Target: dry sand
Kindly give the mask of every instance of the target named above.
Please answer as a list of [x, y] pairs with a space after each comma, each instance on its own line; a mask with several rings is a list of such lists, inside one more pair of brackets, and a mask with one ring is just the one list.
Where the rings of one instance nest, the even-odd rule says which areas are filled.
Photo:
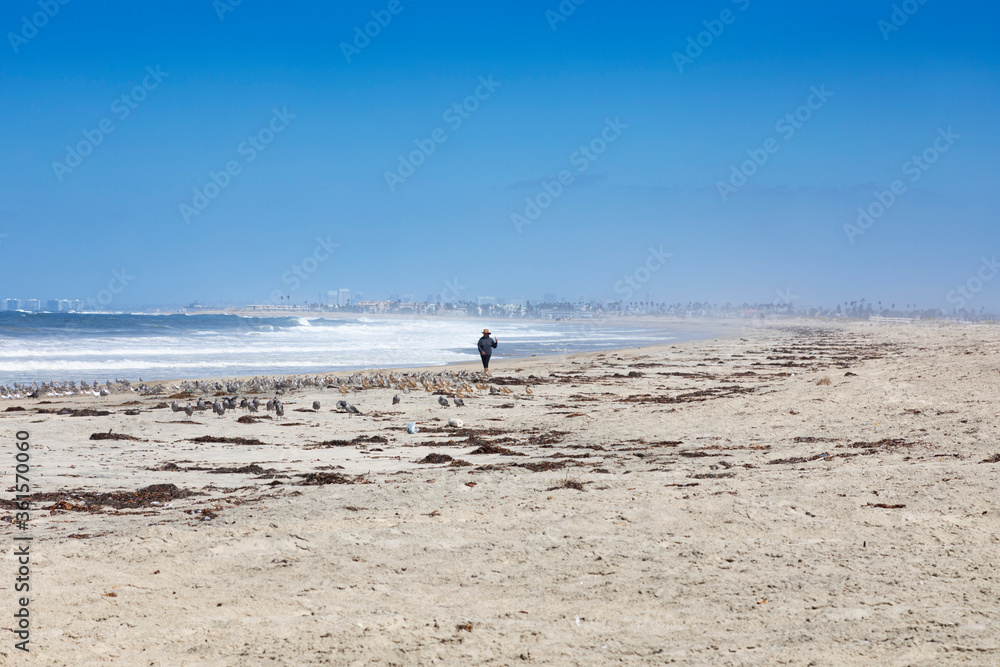
[[[1, 413], [6, 498], [12, 498], [14, 433], [27, 428], [34, 444], [32, 482], [44, 495], [32, 512], [31, 656], [13, 650], [13, 634], [0, 645], [0, 663], [7, 665], [620, 664], [994, 665], [1000, 663], [999, 463], [998, 424], [1000, 331], [992, 327], [811, 324], [730, 329], [726, 337], [655, 348], [498, 362], [493, 384], [513, 393], [470, 397], [465, 409], [439, 407], [436, 395], [412, 390], [393, 408], [389, 388], [358, 392], [348, 398], [367, 414], [358, 418], [331, 411], [339, 392], [313, 391], [285, 395], [287, 419], [247, 424], [198, 412], [192, 422], [157, 405], [163, 398], [127, 396], [8, 401], [27, 410]], [[13, 511], [7, 501], [2, 510], [4, 617], [9, 625], [14, 606]], [[89, 496], [85, 493], [134, 492], [150, 484], [172, 484], [198, 494], [135, 507], [137, 496]], [[107, 409], [108, 416], [77, 417], [37, 412], [65, 407]], [[194, 443], [192, 437], [256, 438], [261, 444]], [[434, 452], [469, 464], [417, 463]], [[139, 440], [88, 440], [110, 430]], [[512, 453], [475, 454], [484, 443]], [[402, 427], [415, 419], [423, 430], [411, 436]], [[464, 429], [448, 429], [447, 418], [462, 418]], [[321, 412], [296, 412], [320, 400]], [[253, 464], [251, 472], [216, 472]]]

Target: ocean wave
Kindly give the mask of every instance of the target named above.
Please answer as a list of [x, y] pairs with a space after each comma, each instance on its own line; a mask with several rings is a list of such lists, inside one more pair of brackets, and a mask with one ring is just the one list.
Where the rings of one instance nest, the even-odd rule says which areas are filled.
[[625, 347], [676, 340], [677, 334], [668, 330], [577, 322], [550, 323], [507, 321], [492, 323], [459, 319], [307, 318], [298, 316], [264, 317], [230, 314], [47, 314], [0, 312], [0, 384], [38, 380], [122, 377], [153, 379], [304, 372], [335, 369], [430, 365], [479, 359], [475, 346], [485, 323], [500, 337], [499, 358]]

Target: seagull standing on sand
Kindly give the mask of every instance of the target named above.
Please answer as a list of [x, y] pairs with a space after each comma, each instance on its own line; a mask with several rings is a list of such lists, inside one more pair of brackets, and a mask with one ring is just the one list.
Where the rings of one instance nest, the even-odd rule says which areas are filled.
[[321, 405], [319, 401], [313, 401], [312, 405], [312, 409], [315, 411], [319, 411], [321, 407]]
[[458, 407], [464, 407], [465, 405], [463, 399], [456, 397], [454, 400], [455, 405]]
[[187, 417], [190, 418], [193, 416], [194, 410], [191, 405], [186, 405], [183, 409]]
[[344, 400], [338, 400], [336, 404], [336, 408], [339, 410], [342, 410], [346, 411], [348, 403]]
[[176, 400], [174, 400], [171, 405], [170, 407], [171, 411], [175, 413], [181, 411], [181, 409]]
[[362, 414], [359, 409], [354, 406], [351, 404], [347, 403], [345, 407], [348, 412], [353, 415], [354, 414], [358, 414], [358, 415]]
[[283, 418], [285, 413], [283, 405], [278, 401], [275, 405], [275, 409], [277, 417]]
[[438, 401], [439, 404], [443, 407], [449, 407], [450, 404], [446, 398], [442, 396], [439, 396]]

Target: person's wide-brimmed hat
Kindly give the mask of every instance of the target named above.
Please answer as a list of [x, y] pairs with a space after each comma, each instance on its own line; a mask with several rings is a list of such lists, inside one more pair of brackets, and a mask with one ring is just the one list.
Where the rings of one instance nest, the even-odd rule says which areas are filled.
[[490, 333], [489, 329], [484, 329], [482, 333], [484, 334], [488, 334]]

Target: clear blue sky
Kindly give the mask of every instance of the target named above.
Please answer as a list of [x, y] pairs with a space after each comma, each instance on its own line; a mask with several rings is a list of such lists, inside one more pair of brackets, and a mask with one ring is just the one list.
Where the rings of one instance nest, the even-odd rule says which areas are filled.
[[[277, 289], [299, 303], [341, 286], [372, 296], [439, 294], [457, 279], [459, 297], [559, 295], [619, 299], [624, 275], [640, 280], [634, 299], [652, 291], [657, 301], [771, 302], [787, 288], [800, 306], [861, 299], [951, 308], [947, 294], [981, 272], [982, 258], [1000, 254], [996, 155], [1000, 154], [999, 9], [995, 3], [911, 0], [893, 26], [893, 2], [583, 2], [564, 18], [557, 2], [468, 3], [412, 0], [329, 3], [212, 0], [133, 2], [7, 1], [0, 10], [0, 134], [4, 158], [0, 164], [0, 298], [86, 298], [100, 292], [124, 266], [128, 284], [114, 297], [117, 305], [210, 301], [263, 302]], [[571, 182], [529, 226], [511, 222], [564, 169]], [[844, 229], [897, 180], [904, 190], [860, 235]], [[181, 211], [231, 161], [240, 172], [196, 215]], [[386, 177], [418, 141], [436, 148], [411, 175], [390, 187]], [[723, 201], [719, 187], [750, 154], [768, 159]], [[1000, 308], [999, 276], [977, 283], [966, 307]], [[343, 53], [373, 14], [392, 19], [363, 48]], [[102, 123], [114, 129], [68, 172], [67, 149], [96, 137]], [[603, 133], [615, 139], [592, 161], [576, 152]], [[915, 171], [909, 160], [927, 149], [937, 161]], [[672, 255], [647, 273], [650, 246]], [[472, 111], [445, 113], [479, 90]], [[288, 272], [305, 261], [304, 279], [296, 287]], [[267, 144], [259, 151], [244, 141], [262, 131]], [[797, 109], [806, 122], [775, 125]], [[315, 239], [328, 237], [340, 246], [330, 253]], [[809, 99], [813, 88], [833, 95]], [[500, 83], [487, 90], [479, 77]]]

